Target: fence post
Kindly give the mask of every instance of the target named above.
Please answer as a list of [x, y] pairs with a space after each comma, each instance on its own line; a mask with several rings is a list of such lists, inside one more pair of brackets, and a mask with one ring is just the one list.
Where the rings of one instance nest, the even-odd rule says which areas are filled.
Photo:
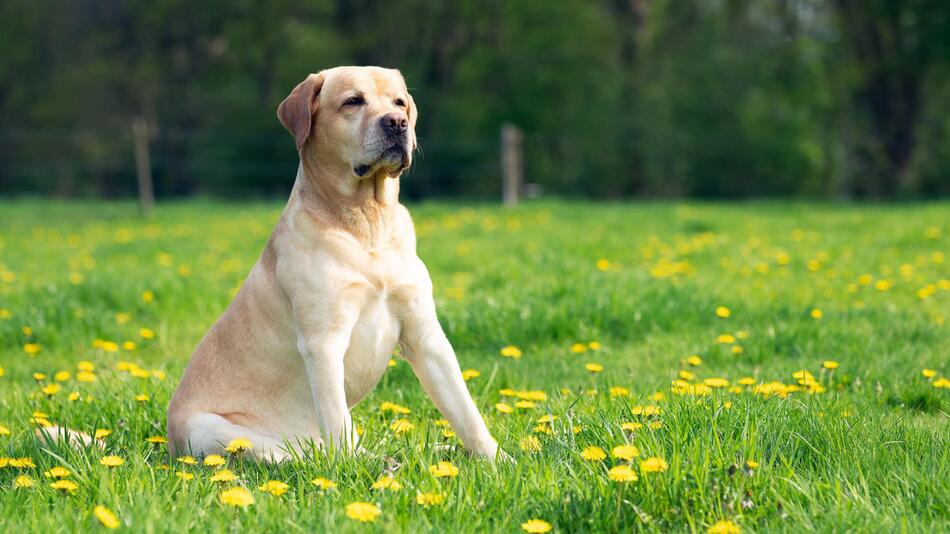
[[503, 182], [502, 197], [504, 206], [513, 206], [517, 204], [521, 193], [523, 177], [523, 135], [520, 129], [510, 123], [504, 123], [501, 130], [501, 162]]
[[132, 122], [132, 128], [138, 188], [140, 210], [143, 217], [149, 217], [154, 204], [154, 195], [149, 148], [149, 135], [147, 121], [138, 115]]

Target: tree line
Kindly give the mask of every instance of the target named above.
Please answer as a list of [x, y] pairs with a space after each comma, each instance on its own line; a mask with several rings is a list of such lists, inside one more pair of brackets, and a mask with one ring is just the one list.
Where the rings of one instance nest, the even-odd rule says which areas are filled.
[[294, 146], [275, 118], [276, 106], [306, 73], [341, 64], [377, 64], [401, 69], [421, 110], [418, 131], [422, 151], [403, 187], [407, 195], [491, 197], [499, 194], [499, 130], [507, 121], [524, 130], [524, 178], [552, 194], [610, 198], [641, 196], [723, 198], [773, 196], [923, 198], [950, 194], [950, 4], [944, 0], [477, 0], [384, 2], [377, 0], [210, 0], [199, 2], [179, 0], [5, 0], [0, 6], [0, 194], [47, 194], [67, 196], [126, 196], [135, 192], [134, 163], [130, 124], [139, 116], [149, 125], [156, 192], [164, 197], [194, 194], [265, 195], [285, 193], [296, 169]]

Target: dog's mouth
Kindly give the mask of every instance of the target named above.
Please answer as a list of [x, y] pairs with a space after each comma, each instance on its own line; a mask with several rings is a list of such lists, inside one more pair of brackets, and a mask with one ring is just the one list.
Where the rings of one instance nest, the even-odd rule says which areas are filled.
[[410, 161], [408, 148], [400, 144], [392, 144], [381, 152], [379, 156], [372, 162], [355, 166], [353, 170], [357, 177], [363, 178], [371, 174], [378, 169], [385, 169], [391, 174], [396, 174], [408, 168]]

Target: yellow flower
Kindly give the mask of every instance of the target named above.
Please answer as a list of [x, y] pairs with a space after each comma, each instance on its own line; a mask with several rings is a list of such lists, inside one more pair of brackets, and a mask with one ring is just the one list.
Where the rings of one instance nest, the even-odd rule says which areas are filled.
[[139, 336], [144, 339], [152, 339], [156, 336], [153, 330], [146, 328], [140, 328], [139, 331]]
[[118, 456], [110, 455], [111, 456], [106, 456], [100, 459], [100, 464], [101, 464], [107, 467], [112, 468], [119, 466], [125, 463], [124, 459]]
[[176, 471], [176, 477], [177, 477], [184, 481], [188, 481], [193, 479], [194, 475], [190, 473], [182, 471], [178, 471], [177, 473]]
[[116, 515], [111, 511], [102, 505], [98, 505], [94, 507], [93, 513], [97, 520], [107, 529], [117, 529], [121, 524]]
[[724, 520], [720, 520], [714, 524], [708, 529], [707, 534], [739, 534], [741, 530], [738, 525], [730, 521]]
[[643, 426], [642, 423], [636, 422], [622, 422], [621, 425], [622, 430], [633, 432], [642, 429]]
[[397, 435], [401, 435], [406, 433], [413, 429], [415, 425], [407, 419], [399, 419], [390, 424], [390, 429]]
[[371, 488], [375, 490], [384, 490], [397, 491], [402, 489], [402, 484], [397, 481], [391, 476], [381, 476], [377, 481], [372, 484]]
[[9, 460], [9, 466], [16, 468], [34, 468], [36, 467], [32, 459], [28, 457], [22, 457], [20, 458], [14, 458]]
[[932, 386], [936, 388], [950, 389], [950, 379], [944, 378], [942, 377], [932, 382]]
[[81, 371], [76, 374], [76, 380], [80, 382], [92, 382], [96, 380], [96, 375], [89, 371]]
[[94, 433], [94, 437], [97, 439], [102, 439], [110, 435], [111, 435], [112, 431], [111, 430], [103, 429], [96, 429]]
[[539, 439], [534, 436], [528, 436], [522, 438], [519, 442], [519, 446], [523, 451], [531, 453], [538, 452], [541, 448], [541, 443]]
[[78, 488], [77, 484], [69, 480], [59, 480], [52, 483], [51, 482], [50, 487], [56, 490], [62, 491], [65, 493], [74, 493]]
[[37, 343], [26, 343], [24, 346], [24, 352], [30, 356], [34, 356], [41, 351], [41, 346]]
[[312, 480], [311, 479], [311, 483], [316, 486], [320, 489], [325, 491], [336, 487], [336, 483], [326, 478], [319, 477]]
[[163, 444], [167, 443], [167, 441], [165, 437], [161, 436], [153, 436], [146, 438], [147, 443], [158, 444]]
[[380, 410], [382, 413], [391, 412], [399, 414], [408, 414], [412, 412], [409, 408], [387, 401], [385, 401], [380, 404]]
[[514, 410], [511, 406], [505, 403], [496, 403], [495, 408], [500, 412], [505, 414], [509, 414], [513, 412]]
[[707, 386], [713, 388], [722, 388], [726, 387], [730, 384], [725, 378], [707, 378], [702, 382]]
[[746, 467], [751, 470], [759, 467], [759, 463], [756, 461], [752, 460], [748, 460], [746, 463]]
[[598, 373], [602, 371], [603, 370], [603, 366], [599, 364], [595, 363], [588, 363], [586, 364], [585, 365], [585, 369], [590, 372], [593, 373]]
[[574, 343], [571, 347], [571, 352], [574, 353], [581, 353], [586, 352], [588, 348], [586, 344], [580, 343]]
[[67, 468], [57, 466], [50, 469], [43, 474], [48, 478], [65, 478], [70, 476], [70, 472]]
[[697, 376], [692, 372], [685, 370], [680, 370], [678, 373], [679, 377], [683, 380], [694, 380]]
[[615, 446], [612, 450], [611, 453], [613, 457], [625, 460], [630, 460], [635, 457], [639, 456], [639, 450], [633, 445], [627, 444]]
[[235, 438], [230, 441], [225, 449], [228, 452], [232, 454], [238, 454], [248, 450], [251, 450], [253, 447], [249, 439], [243, 438]]
[[150, 399], [149, 395], [147, 394], [142, 393], [135, 396], [135, 401], [140, 402], [148, 402]]
[[265, 483], [261, 485], [258, 489], [263, 492], [269, 493], [275, 496], [279, 496], [285, 493], [289, 489], [289, 485], [281, 481], [274, 480], [270, 480]]
[[602, 258], [597, 260], [596, 265], [597, 269], [601, 271], [606, 271], [610, 269], [611, 264], [609, 260]]
[[515, 407], [523, 409], [532, 409], [538, 406], [534, 402], [526, 400], [520, 400], [515, 403]]
[[731, 313], [730, 309], [724, 306], [718, 306], [715, 311], [716, 316], [720, 318], [726, 318], [730, 317]]
[[255, 500], [252, 494], [246, 489], [242, 487], [234, 487], [222, 492], [219, 497], [220, 503], [227, 505], [244, 508], [254, 504]]
[[39, 382], [44, 380], [48, 377], [45, 373], [41, 373], [37, 372], [32, 375], [33, 379]]
[[34, 487], [35, 483], [32, 478], [26, 475], [18, 475], [14, 480], [14, 488], [27, 488]]
[[702, 364], [702, 360], [700, 356], [696, 355], [691, 355], [693, 356], [688, 357], [686, 361], [689, 365], [694, 366], [698, 366]]
[[55, 381], [59, 381], [61, 382], [68, 381], [71, 377], [71, 373], [68, 371], [62, 370], [55, 373], [53, 377]]
[[624, 463], [623, 465], [619, 465], [612, 468], [608, 471], [608, 477], [612, 480], [618, 482], [633, 482], [639, 480], [636, 472]]
[[611, 397], [630, 397], [630, 392], [628, 388], [619, 386], [614, 386], [609, 389], [609, 393]]
[[195, 459], [191, 456], [183, 456], [177, 458], [177, 461], [183, 464], [188, 465], [194, 465], [197, 463]]
[[376, 520], [381, 513], [381, 511], [376, 505], [365, 502], [354, 502], [349, 504], [345, 508], [345, 514], [350, 518], [362, 522], [371, 522]]
[[924, 377], [929, 379], [934, 377], [937, 375], [937, 371], [930, 369], [923, 369], [922, 374]]
[[722, 334], [717, 337], [717, 342], [721, 344], [730, 344], [735, 343], [735, 337], [730, 334]]
[[231, 482], [237, 479], [237, 477], [231, 470], [227, 469], [221, 469], [216, 471], [214, 475], [208, 479], [212, 482]]
[[839, 363], [837, 361], [829, 360], [825, 360], [827, 361], [823, 361], [822, 366], [823, 368], [831, 370], [839, 367]]
[[601, 348], [601, 344], [596, 341], [592, 341], [588, 343], [588, 346], [590, 350], [600, 350]]
[[601, 448], [594, 446], [588, 446], [581, 451], [581, 457], [589, 461], [594, 462], [598, 462], [602, 461], [606, 458], [606, 454]]
[[816, 308], [811, 310], [810, 315], [813, 319], [820, 319], [824, 316], [822, 310]]
[[440, 493], [417, 493], [416, 500], [417, 504], [425, 507], [429, 507], [435, 505], [442, 504], [445, 499], [445, 495]]
[[551, 531], [552, 525], [544, 520], [538, 519], [531, 519], [521, 524], [521, 528], [526, 532], [534, 534], [542, 534]]
[[42, 392], [47, 395], [51, 396], [59, 392], [63, 388], [58, 384], [49, 384], [42, 388]]
[[393, 367], [397, 366], [398, 362], [393, 358], [390, 358], [387, 363], [387, 367]]
[[467, 369], [462, 372], [462, 376], [465, 381], [481, 376], [480, 372], [474, 369]]
[[659, 457], [650, 457], [640, 462], [640, 470], [644, 473], [663, 472], [668, 469], [668, 465], [666, 461]]
[[6, 436], [11, 434], [11, 432], [7, 426], [0, 424], [0, 436]]
[[146, 303], [151, 303], [154, 299], [154, 295], [153, 291], [150, 290], [146, 290], [142, 292], [141, 297], [142, 301]]
[[124, 341], [122, 345], [122, 349], [129, 351], [135, 350], [137, 347], [136, 343], [135, 343], [131, 341]]
[[437, 477], [455, 477], [458, 475], [459, 471], [457, 467], [450, 463], [445, 461], [441, 461], [436, 464], [428, 466], [430, 473]]
[[500, 352], [501, 356], [516, 359], [520, 358], [522, 355], [522, 351], [518, 347], [511, 345], [501, 348]]
[[226, 462], [225, 458], [220, 455], [214, 454], [205, 457], [203, 461], [203, 465], [215, 468], [223, 466]]

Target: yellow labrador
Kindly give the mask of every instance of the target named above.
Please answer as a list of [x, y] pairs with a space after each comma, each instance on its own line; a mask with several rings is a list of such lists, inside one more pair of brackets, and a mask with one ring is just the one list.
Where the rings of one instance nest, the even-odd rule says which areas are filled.
[[414, 129], [418, 112], [399, 71], [375, 67], [337, 67], [307, 76], [278, 107], [278, 118], [295, 139], [301, 160], [290, 198], [260, 257], [233, 301], [197, 346], [168, 408], [168, 432], [170, 453], [219, 454], [232, 438], [247, 438], [253, 446], [251, 453], [260, 459], [281, 461], [292, 452], [302, 452], [311, 440], [321, 446], [355, 450], [358, 438], [349, 412], [378, 382], [397, 343], [430, 397], [471, 453], [494, 459], [498, 449], [466, 387], [453, 350], [437, 319], [429, 273], [416, 253], [415, 234], [408, 210], [398, 202], [399, 177], [409, 166], [416, 143]]

